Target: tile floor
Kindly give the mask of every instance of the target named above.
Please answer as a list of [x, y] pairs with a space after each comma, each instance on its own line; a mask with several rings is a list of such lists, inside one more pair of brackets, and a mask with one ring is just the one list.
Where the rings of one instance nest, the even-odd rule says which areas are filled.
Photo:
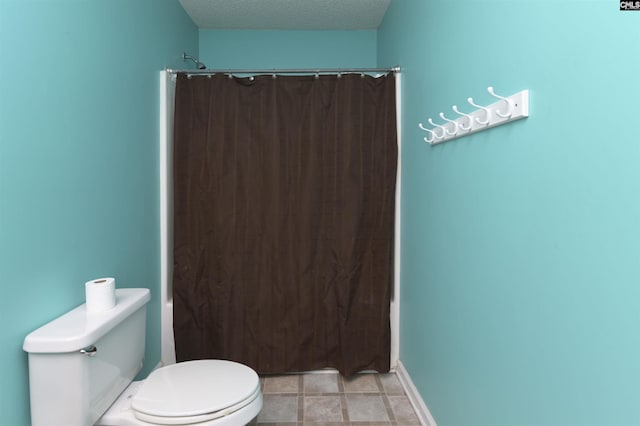
[[252, 424], [285, 426], [304, 425], [420, 425], [419, 421], [395, 374], [360, 374], [347, 378], [335, 373], [327, 373], [323, 372], [297, 375], [278, 375], [261, 377], [264, 401], [262, 410]]

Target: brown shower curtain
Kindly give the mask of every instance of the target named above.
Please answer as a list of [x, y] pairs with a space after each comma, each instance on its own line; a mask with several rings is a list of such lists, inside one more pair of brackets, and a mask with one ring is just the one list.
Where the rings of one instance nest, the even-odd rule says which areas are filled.
[[363, 370], [389, 371], [390, 341], [389, 308], [392, 283], [395, 187], [397, 155], [394, 74], [378, 77], [356, 75], [328, 76], [257, 76], [253, 78], [177, 75], [175, 103], [174, 163], [174, 329], [177, 361], [207, 358], [229, 359], [247, 364], [261, 373], [295, 372], [332, 367], [347, 375]]

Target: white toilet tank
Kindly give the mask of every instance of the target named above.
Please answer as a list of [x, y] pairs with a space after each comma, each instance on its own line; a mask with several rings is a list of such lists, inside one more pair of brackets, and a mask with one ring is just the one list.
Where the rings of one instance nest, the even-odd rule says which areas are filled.
[[107, 409], [132, 380], [142, 367], [145, 349], [146, 304], [150, 299], [150, 290], [138, 289], [116, 289], [116, 306], [108, 311], [93, 313], [87, 312], [84, 304], [36, 330], [25, 338], [23, 349], [28, 353], [31, 412], [32, 426], [91, 426]]

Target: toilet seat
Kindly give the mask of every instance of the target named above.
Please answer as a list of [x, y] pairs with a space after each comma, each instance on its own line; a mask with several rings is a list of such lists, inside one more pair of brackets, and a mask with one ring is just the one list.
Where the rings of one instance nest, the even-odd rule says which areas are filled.
[[156, 425], [181, 425], [202, 424], [206, 422], [222, 418], [231, 414], [232, 414], [250, 404], [257, 398], [260, 396], [260, 388], [258, 387], [252, 396], [248, 399], [231, 407], [210, 413], [196, 416], [180, 417], [162, 417], [150, 415], [134, 411], [136, 419]]
[[258, 375], [250, 368], [236, 362], [221, 360], [199, 360], [179, 363], [163, 367], [152, 372], [142, 384], [131, 402], [131, 408], [136, 418], [145, 422], [164, 425], [187, 424], [208, 421], [226, 416], [250, 404], [261, 394]]

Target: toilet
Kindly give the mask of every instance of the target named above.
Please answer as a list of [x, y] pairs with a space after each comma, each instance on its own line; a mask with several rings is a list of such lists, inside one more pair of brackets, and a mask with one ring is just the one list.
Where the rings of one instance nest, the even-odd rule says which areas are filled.
[[116, 289], [116, 307], [103, 312], [88, 312], [84, 304], [34, 331], [25, 338], [23, 348], [28, 354], [31, 413], [32, 426], [155, 426], [159, 425], [230, 426], [246, 425], [257, 416], [262, 407], [263, 401], [258, 375], [249, 367], [236, 362], [224, 360], [194, 360], [156, 368], [145, 380], [132, 381], [142, 367], [145, 349], [146, 305], [150, 299], [149, 289]]

